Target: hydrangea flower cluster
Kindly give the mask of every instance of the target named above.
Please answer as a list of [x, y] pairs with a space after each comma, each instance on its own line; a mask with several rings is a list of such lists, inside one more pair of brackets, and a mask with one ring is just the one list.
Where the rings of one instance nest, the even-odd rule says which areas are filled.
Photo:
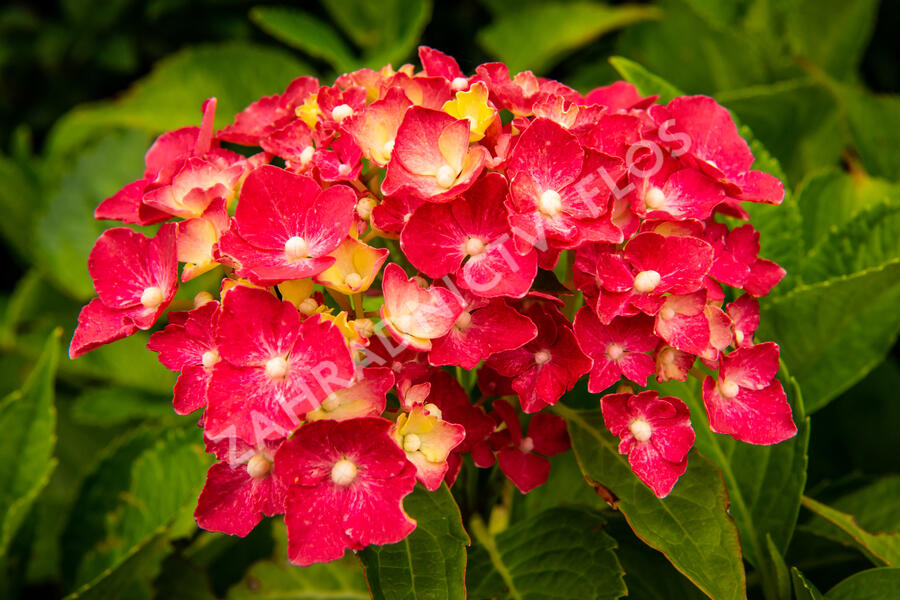
[[777, 379], [778, 346], [754, 341], [762, 297], [785, 275], [778, 265], [759, 256], [759, 236], [751, 224], [725, 225], [749, 219], [743, 202], [779, 204], [785, 191], [777, 178], [751, 168], [754, 158], [727, 111], [708, 96], [687, 96], [662, 105], [623, 81], [583, 95], [560, 83], [490, 62], [467, 77], [451, 57], [423, 46], [420, 72], [411, 65], [345, 73], [330, 87], [300, 76], [281, 94], [259, 99], [214, 132], [215, 98], [204, 103], [201, 125], [165, 133], [147, 151], [145, 175], [100, 204], [94, 216], [142, 226], [161, 224], [150, 238], [126, 226], [103, 232], [90, 254], [89, 268], [98, 296], [82, 309], [70, 349], [71, 358], [155, 325], [171, 304], [179, 284], [216, 268], [222, 277], [216, 293], [197, 294], [191, 310], [167, 312], [168, 325], [152, 334], [148, 346], [178, 377], [173, 396], [176, 413], [198, 415], [207, 448], [219, 461], [210, 468], [195, 514], [201, 528], [244, 536], [265, 516], [285, 515], [291, 561], [303, 565], [340, 558], [347, 550], [400, 541], [417, 526], [403, 510], [403, 499], [419, 483], [429, 490], [454, 483], [466, 453], [478, 468], [498, 467], [524, 493], [547, 481], [551, 457], [570, 448], [565, 421], [549, 409], [585, 375], [609, 428], [636, 474], [660, 498], [668, 494], [685, 470], [694, 438], [690, 412], [681, 400], [638, 389], [654, 377], [660, 382], [700, 376], [710, 429], [752, 444], [774, 444], [796, 434], [785, 392]]

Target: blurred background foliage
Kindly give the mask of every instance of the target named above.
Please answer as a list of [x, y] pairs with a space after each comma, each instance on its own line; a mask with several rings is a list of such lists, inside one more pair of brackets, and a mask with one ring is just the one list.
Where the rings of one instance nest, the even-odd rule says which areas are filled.
[[[141, 174], [143, 153], [156, 134], [199, 121], [201, 101], [212, 95], [219, 97], [218, 126], [259, 96], [280, 92], [296, 75], [317, 74], [324, 83], [343, 71], [413, 61], [420, 42], [452, 54], [466, 72], [491, 59], [563, 81], [584, 92], [626, 76], [639, 85], [649, 77], [634, 62], [684, 92], [713, 95], [755, 135], [757, 158], [783, 175], [790, 193], [783, 208], [753, 215], [764, 232], [764, 254], [785, 264], [791, 275], [764, 305], [764, 338], [777, 340], [813, 414], [806, 494], [856, 517], [859, 527], [894, 538], [900, 528], [896, 427], [900, 419], [897, 334], [900, 329], [900, 142], [900, 3], [887, 0], [662, 0], [655, 2], [464, 0], [458, 2], [331, 0], [298, 4], [239, 0], [61, 0], [39, 3], [11, 0], [0, 6], [0, 234], [5, 270], [0, 298], [0, 395], [0, 462], [0, 597], [185, 598], [368, 597], [355, 562], [304, 569], [286, 567], [280, 528], [264, 524], [243, 540], [197, 531], [190, 516], [208, 464], [191, 419], [176, 418], [169, 405], [173, 380], [137, 335], [71, 363], [63, 355], [80, 307], [93, 293], [85, 262], [94, 240], [109, 224], [92, 221], [92, 210], [101, 200]], [[843, 531], [806, 509], [784, 559], [824, 591], [857, 570], [893, 564], [867, 546], [865, 535]], [[623, 520], [611, 513], [608, 530], [616, 537], [632, 597], [672, 597], [658, 590], [685, 589], [679, 599], [699, 594], [685, 578], [628, 534]], [[513, 524], [564, 501], [599, 504], [569, 457], [558, 459], [550, 483], [529, 496], [513, 498]], [[749, 576], [750, 596], [780, 597], [755, 573]], [[487, 510], [485, 498], [458, 498], [467, 517]], [[467, 467], [462, 477], [490, 484], [494, 480]], [[208, 283], [201, 280], [179, 292], [186, 299]], [[793, 575], [798, 597], [807, 589], [799, 572]]]

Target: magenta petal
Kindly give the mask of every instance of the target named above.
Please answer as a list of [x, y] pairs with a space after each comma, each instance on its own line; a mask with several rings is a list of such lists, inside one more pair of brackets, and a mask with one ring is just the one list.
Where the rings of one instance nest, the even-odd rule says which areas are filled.
[[786, 399], [786, 395], [780, 382], [775, 380], [767, 387], [760, 390], [749, 390], [742, 388], [736, 397], [727, 400], [721, 395], [714, 380], [708, 377], [703, 382], [703, 399], [709, 419], [710, 427], [715, 432], [730, 435], [740, 441], [762, 445], [771, 445], [793, 437], [798, 432], [792, 418], [791, 409]]
[[552, 465], [547, 458], [531, 453], [527, 453], [517, 449], [507, 447], [500, 450], [497, 455], [497, 460], [501, 470], [513, 483], [520, 492], [527, 493], [546, 482]]
[[195, 517], [199, 526], [204, 529], [244, 537], [259, 523], [264, 515], [272, 516], [281, 512], [283, 500], [273, 477], [269, 475], [261, 479], [251, 477], [244, 466], [232, 467], [224, 462], [218, 462], [209, 469], [206, 484], [200, 495], [195, 513]]
[[664, 498], [670, 493], [678, 479], [686, 471], [688, 458], [676, 463], [665, 460], [651, 444], [636, 444], [628, 454], [629, 462], [636, 476], [653, 491], [658, 498]]
[[136, 332], [137, 328], [131, 320], [126, 318], [129, 311], [108, 309], [99, 298], [95, 298], [82, 309], [78, 318], [78, 323], [71, 341], [69, 352], [70, 359], [74, 359], [103, 345], [130, 336]]

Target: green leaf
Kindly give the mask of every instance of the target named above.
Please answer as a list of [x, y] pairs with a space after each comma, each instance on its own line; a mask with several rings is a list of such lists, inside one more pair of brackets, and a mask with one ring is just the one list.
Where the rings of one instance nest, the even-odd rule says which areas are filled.
[[896, 597], [897, 592], [900, 588], [900, 568], [877, 568], [863, 571], [855, 574], [842, 581], [831, 589], [825, 596], [825, 600], [883, 600]]
[[794, 591], [796, 600], [824, 600], [824, 596], [812, 583], [808, 581], [800, 571], [794, 567], [791, 571]]
[[30, 232], [34, 231], [35, 208], [40, 206], [42, 201], [39, 183], [35, 177], [19, 164], [8, 158], [0, 155], [0, 180], [3, 184], [0, 188], [0, 211], [4, 215], [0, 221], [0, 234], [22, 258], [32, 258], [32, 241]]
[[215, 125], [218, 129], [228, 124], [235, 114], [262, 96], [281, 93], [293, 78], [311, 73], [311, 69], [284, 51], [241, 42], [227, 44], [200, 46], [183, 49], [159, 62], [148, 76], [138, 82], [118, 99], [80, 106], [67, 114], [55, 125], [49, 136], [48, 147], [52, 154], [68, 152], [79, 147], [103, 128], [118, 127], [136, 129], [155, 134], [163, 131], [200, 123], [202, 101], [213, 96], [218, 99]]
[[[852, 274], [883, 265], [900, 257], [900, 200], [889, 203], [878, 204], [860, 213], [855, 217], [841, 226], [833, 228], [821, 242], [811, 249], [803, 265], [801, 276], [803, 281], [807, 283], [822, 281], [838, 276]], [[900, 199], [900, 194], [895, 199]]]
[[161, 527], [155, 534], [130, 550], [115, 567], [102, 572], [69, 595], [63, 600], [119, 600], [123, 598], [134, 600], [141, 598], [151, 599], [150, 583], [159, 571], [161, 563], [171, 548]]
[[818, 516], [803, 528], [815, 534], [861, 549], [878, 566], [897, 566], [900, 562], [900, 504], [898, 500], [900, 492], [900, 476], [887, 478], [854, 493], [836, 502], [833, 508], [804, 496], [803, 504]]
[[858, 67], [876, 23], [879, 0], [858, 0], [850, 3], [840, 0], [795, 0], [793, 10], [789, 13], [787, 38], [794, 54], [809, 60], [842, 80], [851, 77]]
[[342, 559], [333, 562], [300, 567], [291, 564], [287, 559], [287, 544], [285, 528], [282, 520], [276, 518], [272, 523], [277, 542], [274, 554], [275, 558], [258, 561], [248, 570], [242, 581], [228, 589], [227, 600], [316, 600], [324, 598], [331, 600], [368, 600], [370, 596], [359, 561], [351, 557], [349, 553]]
[[634, 5], [609, 6], [591, 2], [545, 2], [505, 13], [479, 32], [477, 38], [480, 45], [490, 54], [508, 65], [512, 73], [531, 69], [539, 74], [545, 73], [568, 53], [587, 44], [609, 32], [643, 21], [660, 17], [660, 12], [653, 7]]
[[[77, 582], [88, 581], [122, 561], [135, 547], [144, 543], [159, 528], [171, 524], [185, 511], [193, 511], [210, 460], [201, 447], [200, 437], [193, 428], [142, 429], [111, 448], [94, 473], [86, 479], [80, 495], [72, 511], [72, 517], [63, 538], [65, 554], [80, 558], [77, 573]], [[70, 574], [73, 564], [64, 562], [64, 568], [68, 565]]]
[[624, 57], [614, 56], [608, 60], [618, 73], [627, 81], [633, 84], [643, 96], [659, 95], [658, 103], [667, 103], [677, 96], [682, 95], [682, 91], [637, 63]]
[[781, 356], [803, 389], [807, 413], [813, 413], [861, 379], [882, 360], [893, 344], [900, 327], [900, 313], [896, 309], [900, 296], [900, 258], [880, 267], [808, 285], [802, 285], [781, 296], [767, 300], [761, 304], [762, 317], [759, 332], [760, 339], [777, 341], [781, 348]]
[[12, 539], [41, 490], [45, 487], [56, 465], [53, 452], [56, 441], [56, 410], [54, 404], [54, 381], [59, 352], [61, 330], [56, 329], [46, 342], [43, 353], [21, 390], [12, 393], [0, 402], [0, 464], [0, 558], [4, 555]]
[[140, 332], [130, 337], [100, 348], [73, 361], [64, 361], [60, 369], [61, 375], [83, 384], [83, 379], [89, 378], [165, 395], [171, 394], [176, 378], [175, 374], [167, 369], [159, 362], [154, 354], [146, 349], [149, 333]]
[[72, 419], [80, 424], [98, 426], [120, 426], [134, 420], [165, 419], [173, 420], [177, 418], [172, 408], [170, 399], [129, 388], [119, 387], [106, 387], [85, 390], [76, 399], [71, 409]]
[[378, 2], [370, 2], [366, 0], [324, 0], [323, 4], [332, 18], [345, 33], [360, 47], [364, 49], [364, 66], [377, 69], [388, 63], [398, 65], [410, 58], [422, 32], [430, 19], [432, 7], [432, 0], [385, 0]]
[[802, 214], [804, 247], [810, 249], [821, 243], [833, 230], [839, 228], [865, 210], [890, 202], [896, 202], [900, 195], [900, 187], [884, 180], [857, 175], [852, 176], [841, 170], [831, 169], [824, 172], [813, 174], [802, 182], [796, 194], [797, 203]]
[[670, 600], [674, 598], [681, 600], [704, 600], [708, 598], [689, 580], [672, 566], [661, 553], [648, 546], [635, 536], [623, 518], [611, 519], [607, 527], [608, 533], [613, 536], [617, 543], [617, 555], [625, 571], [625, 584], [628, 589], [628, 600]]
[[56, 287], [77, 300], [86, 300], [95, 294], [88, 272], [87, 258], [98, 236], [112, 224], [93, 220], [93, 211], [100, 202], [131, 181], [140, 177], [143, 167], [143, 157], [149, 141], [147, 134], [137, 131], [111, 133], [80, 153], [74, 161], [58, 159], [58, 163], [68, 165], [56, 186], [48, 191], [48, 200], [44, 213], [38, 220], [33, 243], [40, 268]]
[[877, 95], [850, 86], [834, 84], [833, 86], [844, 107], [846, 119], [853, 143], [868, 174], [896, 181], [900, 180], [900, 148], [893, 133], [900, 129], [900, 96], [892, 95]]
[[745, 578], [736, 526], [726, 511], [728, 500], [721, 474], [715, 465], [696, 451], [691, 452], [687, 470], [667, 497], [660, 499], [632, 473], [626, 457], [618, 453], [616, 439], [606, 430], [600, 410], [576, 411], [558, 404], [554, 411], [567, 419], [573, 448], [585, 476], [609, 489], [618, 499], [618, 507], [636, 534], [649, 545], [664, 553], [673, 565], [713, 599], [746, 598]]
[[691, 377], [686, 383], [672, 381], [654, 385], [662, 394], [679, 397], [689, 406], [696, 436], [695, 447], [721, 469], [730, 501], [730, 513], [738, 528], [744, 556], [750, 564], [761, 567], [766, 563], [768, 536], [779, 556], [786, 551], [795, 527], [806, 480], [807, 454], [809, 439], [809, 419], [805, 416], [800, 389], [795, 380], [783, 375], [785, 386], [799, 433], [793, 438], [773, 446], [759, 446], [736, 441], [729, 436], [713, 433], [710, 429], [702, 400], [699, 382]]
[[581, 599], [599, 600], [620, 598], [627, 593], [622, 578], [624, 573], [615, 553], [616, 542], [603, 529], [604, 521], [598, 512], [570, 507], [559, 507], [542, 512], [494, 536], [477, 516], [471, 523], [473, 534], [479, 543], [472, 549], [466, 581], [470, 597], [521, 600]]
[[769, 534], [765, 535], [765, 548], [761, 563], [761, 573], [765, 597], [769, 600], [791, 600], [791, 577], [784, 559]]
[[253, 7], [250, 13], [251, 20], [267, 33], [279, 40], [312, 56], [326, 61], [339, 72], [351, 71], [358, 67], [358, 61], [336, 31], [327, 23], [303, 11], [287, 7], [267, 6]]
[[452, 599], [465, 598], [464, 576], [466, 567], [466, 547], [470, 540], [462, 525], [459, 509], [445, 484], [437, 490], [430, 493], [420, 486], [404, 500], [404, 510], [417, 521], [416, 529], [403, 541], [390, 545], [368, 547], [359, 554], [365, 568], [368, 581], [374, 598], [387, 600], [428, 597]]

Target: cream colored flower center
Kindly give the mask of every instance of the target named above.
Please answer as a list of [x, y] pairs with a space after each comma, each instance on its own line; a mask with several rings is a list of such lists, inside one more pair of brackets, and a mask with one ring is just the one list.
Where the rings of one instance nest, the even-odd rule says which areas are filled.
[[156, 309], [162, 302], [164, 297], [162, 289], [157, 286], [151, 286], [143, 290], [140, 300], [141, 304], [148, 309]]
[[411, 433], [404, 436], [403, 441], [403, 449], [407, 452], [415, 452], [419, 450], [421, 446], [421, 438], [417, 434]]
[[538, 205], [539, 211], [546, 216], [553, 217], [559, 214], [562, 208], [562, 203], [560, 194], [554, 190], [545, 190], [539, 198]]
[[653, 209], [661, 208], [665, 203], [666, 199], [662, 190], [657, 187], [653, 187], [645, 194], [645, 203], [648, 208]]
[[484, 242], [480, 239], [475, 237], [471, 237], [466, 241], [464, 249], [466, 254], [470, 256], [474, 256], [482, 254], [485, 250], [485, 246]]
[[214, 349], [204, 352], [201, 358], [202, 366], [206, 369], [210, 369], [220, 360], [220, 356], [217, 350]]
[[638, 273], [635, 277], [633, 287], [636, 292], [641, 293], [648, 293], [653, 291], [659, 284], [661, 280], [661, 277], [659, 273], [653, 270], [646, 270]]
[[639, 417], [630, 423], [629, 428], [634, 438], [639, 442], [645, 442], [650, 439], [652, 432], [652, 428], [649, 422], [643, 418]]
[[353, 108], [346, 104], [341, 104], [333, 108], [331, 114], [333, 121], [340, 122], [344, 119], [350, 116], [354, 113]]
[[296, 260], [309, 257], [308, 246], [304, 238], [297, 236], [293, 236], [286, 241], [284, 250], [286, 255], [289, 260]]
[[265, 367], [265, 372], [268, 377], [272, 379], [282, 379], [286, 376], [288, 369], [288, 361], [283, 357], [273, 357], [266, 362]]
[[541, 365], [545, 364], [551, 360], [551, 353], [547, 350], [541, 350], [535, 353], [534, 358], [536, 364]]
[[439, 185], [444, 188], [450, 188], [455, 180], [457, 175], [454, 171], [453, 168], [448, 165], [444, 165], [439, 168], [436, 174], [436, 180]]
[[352, 483], [356, 478], [358, 471], [357, 466], [352, 462], [346, 458], [338, 461], [333, 465], [331, 472], [331, 478], [334, 483], [339, 486], [346, 486]]
[[271, 471], [271, 462], [262, 454], [257, 454], [251, 458], [247, 465], [247, 471], [250, 476], [257, 479], [264, 477]]

